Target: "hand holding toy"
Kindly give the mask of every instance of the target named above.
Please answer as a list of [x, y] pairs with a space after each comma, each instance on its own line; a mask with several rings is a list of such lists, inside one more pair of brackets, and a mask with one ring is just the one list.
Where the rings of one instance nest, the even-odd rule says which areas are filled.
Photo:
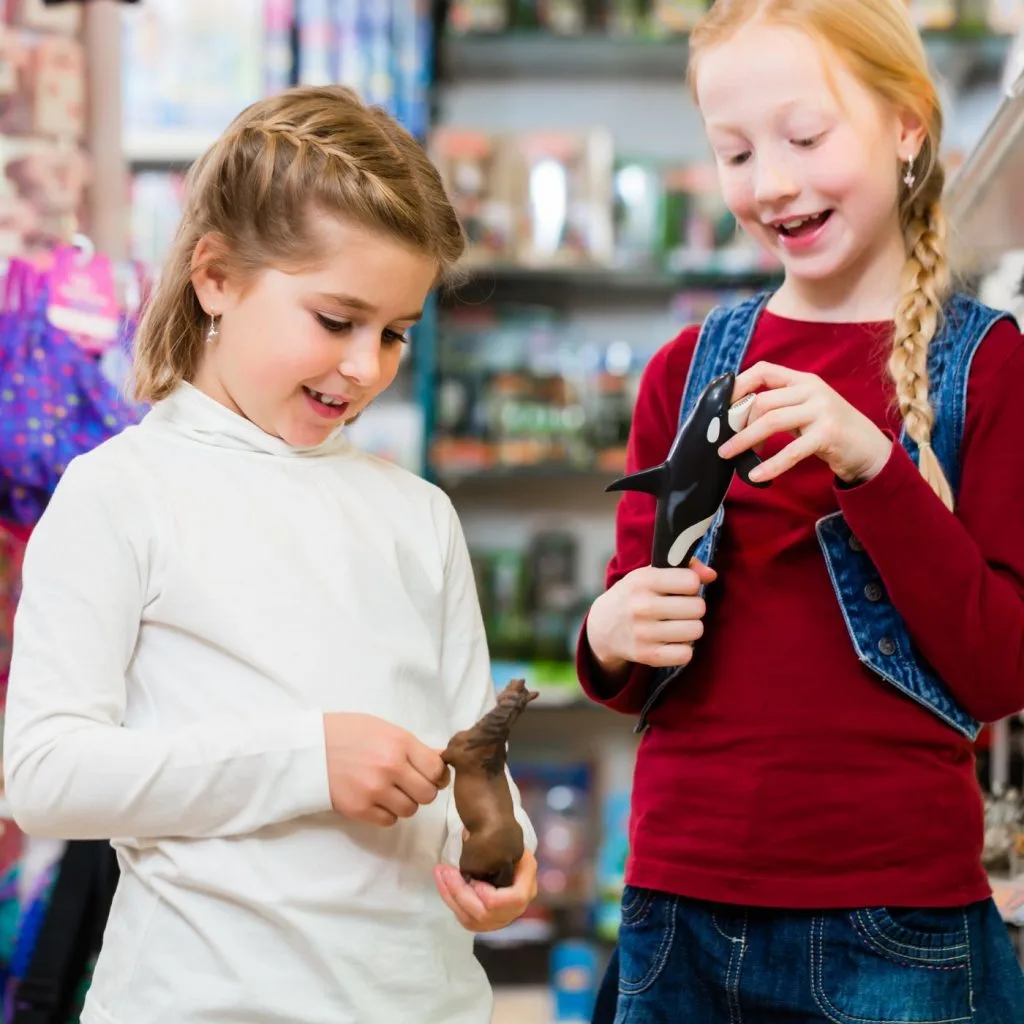
[[496, 706], [472, 727], [455, 734], [441, 755], [442, 760], [455, 771], [454, 796], [456, 808], [467, 831], [460, 860], [460, 870], [466, 878], [485, 882], [498, 889], [513, 885], [518, 865], [524, 854], [523, 831], [515, 816], [511, 793], [506, 775], [507, 741], [513, 724], [538, 693], [526, 689], [524, 679], [511, 681], [499, 695]]
[[761, 462], [750, 449], [723, 455], [718, 449], [744, 428], [755, 396], [750, 394], [731, 406], [736, 376], [730, 372], [715, 379], [707, 386], [678, 432], [665, 462], [660, 465], [619, 478], [607, 487], [607, 491], [633, 490], [651, 494], [657, 499], [655, 526], [651, 564], [656, 568], [687, 566], [700, 541], [711, 525], [724, 500], [735, 473], [754, 486], [767, 486], [750, 475]]

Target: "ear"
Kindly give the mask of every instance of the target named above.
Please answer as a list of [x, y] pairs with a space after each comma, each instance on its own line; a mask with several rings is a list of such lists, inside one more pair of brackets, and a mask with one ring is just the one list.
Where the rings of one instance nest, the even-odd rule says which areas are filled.
[[896, 125], [896, 151], [900, 160], [905, 162], [911, 159], [916, 160], [922, 149], [927, 138], [927, 129], [925, 123], [915, 114], [910, 111], [902, 111], [897, 114]]
[[229, 253], [225, 242], [221, 236], [210, 233], [201, 237], [193, 252], [191, 282], [201, 305], [208, 315], [221, 315], [238, 301], [239, 290], [229, 271]]

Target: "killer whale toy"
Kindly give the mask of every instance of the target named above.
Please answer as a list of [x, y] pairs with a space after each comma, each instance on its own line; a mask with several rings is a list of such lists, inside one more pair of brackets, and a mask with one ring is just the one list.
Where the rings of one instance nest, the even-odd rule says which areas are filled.
[[657, 498], [657, 505], [651, 565], [658, 568], [687, 566], [701, 540], [711, 525], [724, 500], [735, 473], [751, 486], [768, 487], [771, 481], [759, 482], [750, 480], [749, 474], [761, 461], [751, 449], [725, 460], [718, 453], [719, 447], [746, 426], [754, 394], [731, 406], [736, 374], [729, 372], [716, 378], [706, 387], [678, 432], [665, 462], [657, 466], [618, 478], [606, 487], [607, 492], [631, 490], [649, 494]]

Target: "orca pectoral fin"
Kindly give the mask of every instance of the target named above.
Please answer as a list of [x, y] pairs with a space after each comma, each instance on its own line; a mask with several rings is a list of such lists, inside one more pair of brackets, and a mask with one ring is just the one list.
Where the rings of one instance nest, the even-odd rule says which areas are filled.
[[743, 481], [753, 487], [764, 489], [770, 486], [771, 480], [759, 481], [751, 480], [749, 474], [756, 467], [760, 465], [761, 461], [753, 451], [748, 449], [737, 456], [732, 460], [739, 475]]
[[665, 479], [666, 466], [663, 464], [658, 466], [621, 477], [614, 481], [605, 488], [606, 492], [631, 490], [643, 492], [656, 497], [661, 497]]

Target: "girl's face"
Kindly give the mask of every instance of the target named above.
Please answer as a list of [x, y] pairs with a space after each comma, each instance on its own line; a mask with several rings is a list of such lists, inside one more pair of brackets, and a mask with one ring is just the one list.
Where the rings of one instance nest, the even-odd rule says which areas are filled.
[[439, 268], [430, 256], [406, 248], [392, 239], [347, 222], [334, 221], [319, 226], [329, 239], [328, 256], [317, 267], [292, 274], [270, 267], [242, 286], [214, 270], [198, 272], [192, 281], [205, 309], [221, 314], [218, 337], [206, 347], [194, 385], [264, 430], [298, 448], [322, 443], [340, 423], [353, 421], [394, 380], [410, 328], [418, 320]]
[[905, 256], [898, 214], [900, 163], [920, 150], [922, 131], [889, 110], [847, 70], [841, 59], [799, 30], [759, 23], [747, 27], [701, 55], [696, 80], [697, 98], [714, 154], [725, 202], [745, 231], [782, 260], [788, 282], [807, 293], [877, 274], [883, 279], [899, 271]]

